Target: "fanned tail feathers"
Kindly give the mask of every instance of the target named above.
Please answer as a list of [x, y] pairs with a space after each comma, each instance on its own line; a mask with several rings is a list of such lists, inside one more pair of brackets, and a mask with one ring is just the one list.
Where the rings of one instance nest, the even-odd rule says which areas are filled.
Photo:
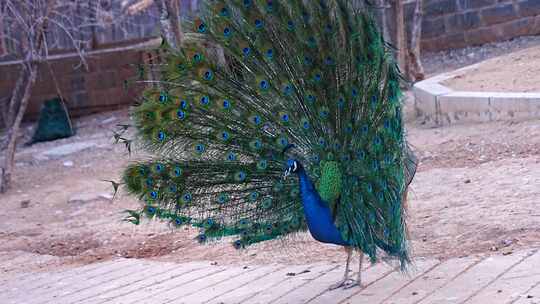
[[144, 148], [156, 155], [156, 159], [134, 163], [125, 170], [124, 180], [129, 191], [139, 196], [145, 203], [142, 214], [171, 221], [175, 226], [190, 224], [201, 228], [200, 241], [235, 235], [234, 244], [237, 248], [307, 230], [296, 179], [281, 179], [287, 160], [292, 157], [301, 162], [313, 181], [318, 184], [323, 161], [338, 162], [343, 176], [343, 189], [336, 213], [336, 223], [343, 237], [375, 259], [377, 248], [406, 261], [407, 254], [402, 203], [402, 195], [410, 181], [406, 179], [406, 145], [401, 118], [399, 72], [366, 6], [355, 10], [344, 0], [308, 1], [231, 0], [205, 2], [200, 18], [186, 26], [193, 31], [192, 38], [179, 51], [169, 50], [166, 63], [156, 67], [162, 78], [159, 88], [150, 88], [143, 94], [141, 104], [133, 110], [133, 119]]

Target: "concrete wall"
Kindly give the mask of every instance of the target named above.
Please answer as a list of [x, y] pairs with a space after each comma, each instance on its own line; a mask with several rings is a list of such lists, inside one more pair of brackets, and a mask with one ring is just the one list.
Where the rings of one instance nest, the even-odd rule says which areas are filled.
[[[507, 40], [519, 36], [540, 34], [540, 0], [424, 0], [425, 12], [423, 26], [422, 49], [426, 51], [435, 51], [454, 48], [461, 48], [467, 46], [484, 44], [490, 42]], [[412, 20], [414, 3], [408, 3], [406, 7], [406, 20]]]

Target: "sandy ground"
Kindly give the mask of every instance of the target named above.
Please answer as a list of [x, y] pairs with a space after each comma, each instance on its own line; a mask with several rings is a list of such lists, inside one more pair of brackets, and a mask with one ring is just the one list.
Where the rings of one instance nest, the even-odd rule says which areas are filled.
[[440, 73], [447, 72], [466, 66], [481, 62], [489, 59], [498, 57], [529, 48], [531, 47], [540, 46], [540, 36], [522, 36], [506, 41], [490, 43], [479, 46], [474, 46], [458, 49], [452, 49], [438, 52], [422, 53], [422, 62], [426, 75], [430, 77]]
[[[320, 261], [341, 262], [345, 256], [338, 247], [317, 243], [307, 235], [301, 236], [293, 243], [269, 242], [241, 252], [235, 251], [228, 242], [203, 247], [193, 240], [197, 230], [173, 230], [158, 221], [136, 226], [121, 221], [124, 209], [138, 206], [136, 200], [122, 193], [112, 202], [107, 197], [112, 187], [101, 179], [118, 179], [121, 168], [130, 160], [122, 146], [112, 144], [111, 131], [116, 124], [127, 121], [127, 112], [121, 111], [83, 118], [76, 121], [78, 133], [75, 137], [21, 148], [17, 157], [17, 168], [13, 190], [0, 197], [0, 251], [37, 253], [58, 257], [38, 266], [44, 268], [108, 259], [115, 256], [152, 258], [167, 261], [207, 260], [220, 264], [256, 264], [274, 262], [294, 264]], [[447, 258], [494, 251], [510, 251], [520, 247], [540, 246], [540, 211], [537, 206], [540, 195], [540, 125], [538, 120], [426, 129], [414, 124], [408, 126], [409, 137], [421, 160], [419, 171], [411, 188], [409, 220], [413, 251], [416, 256]], [[43, 159], [43, 152], [64, 144], [82, 143], [92, 143], [92, 147], [80, 152], [54, 159]], [[67, 202], [80, 193], [104, 197], [89, 201]], [[2, 269], [1, 271], [10, 272], [18, 269]], [[28, 137], [31, 130], [25, 129]]]
[[468, 91], [499, 92], [540, 92], [540, 46], [529, 48], [503, 56], [487, 60], [481, 63], [475, 68], [468, 71], [464, 74], [445, 81], [444, 84], [455, 90]]

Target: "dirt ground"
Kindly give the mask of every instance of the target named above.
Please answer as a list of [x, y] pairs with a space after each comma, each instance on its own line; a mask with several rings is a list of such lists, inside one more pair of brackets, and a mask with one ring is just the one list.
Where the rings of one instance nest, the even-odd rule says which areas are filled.
[[540, 46], [529, 48], [503, 56], [487, 60], [483, 62], [477, 67], [468, 71], [464, 74], [445, 81], [444, 84], [456, 90], [467, 91], [500, 92], [540, 92]]
[[[345, 256], [338, 247], [315, 242], [307, 235], [299, 237], [295, 244], [271, 242], [238, 252], [228, 242], [201, 247], [194, 239], [197, 230], [174, 230], [159, 222], [147, 222], [139, 226], [122, 222], [123, 210], [137, 206], [136, 199], [120, 193], [114, 201], [110, 201], [111, 187], [104, 179], [118, 179], [121, 168], [130, 160], [122, 146], [112, 144], [111, 132], [116, 124], [127, 121], [127, 110], [92, 116], [76, 120], [77, 136], [70, 138], [21, 148], [17, 157], [17, 168], [13, 190], [1, 197], [0, 222], [0, 250], [15, 253], [28, 252], [56, 257], [47, 263], [39, 263], [40, 269], [75, 263], [87, 263], [117, 256], [137, 258], [143, 257], [169, 261], [205, 260], [221, 264], [255, 264], [276, 262], [295, 264], [321, 261], [341, 263]], [[428, 129], [412, 124], [408, 126], [409, 139], [418, 151], [421, 163], [410, 194], [409, 223], [414, 256], [438, 257], [442, 259], [492, 251], [510, 251], [516, 248], [540, 245], [540, 211], [537, 206], [540, 195], [540, 125], [538, 121], [523, 122], [502, 122], [470, 126], [457, 126], [434, 129]], [[56, 146], [86, 142], [88, 149], [59, 157], [43, 157], [45, 153]], [[86, 199], [75, 199], [82, 194], [87, 195]], [[28, 137], [31, 129], [25, 129]], [[2, 269], [7, 272], [17, 269]]]

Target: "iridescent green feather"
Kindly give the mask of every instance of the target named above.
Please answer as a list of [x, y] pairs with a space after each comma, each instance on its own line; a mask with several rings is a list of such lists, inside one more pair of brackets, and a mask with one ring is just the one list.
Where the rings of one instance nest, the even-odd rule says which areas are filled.
[[259, 242], [283, 237], [307, 229], [296, 179], [281, 179], [288, 158], [294, 158], [302, 163], [323, 198], [330, 204], [343, 237], [376, 260], [378, 248], [406, 263], [408, 257], [403, 196], [414, 174], [416, 163], [406, 144], [400, 113], [400, 76], [390, 50], [384, 42], [367, 6], [352, 7], [347, 0], [315, 1], [224, 0], [203, 2], [200, 17], [185, 26], [190, 32], [180, 51], [168, 50], [167, 63], [155, 67], [163, 77], [159, 87], [147, 89], [133, 115], [140, 142], [156, 159], [130, 165], [123, 174], [128, 190], [139, 196], [144, 203], [141, 214], [168, 220], [175, 226], [189, 224], [201, 228], [200, 242], [233, 236], [233, 244], [239, 248]]

